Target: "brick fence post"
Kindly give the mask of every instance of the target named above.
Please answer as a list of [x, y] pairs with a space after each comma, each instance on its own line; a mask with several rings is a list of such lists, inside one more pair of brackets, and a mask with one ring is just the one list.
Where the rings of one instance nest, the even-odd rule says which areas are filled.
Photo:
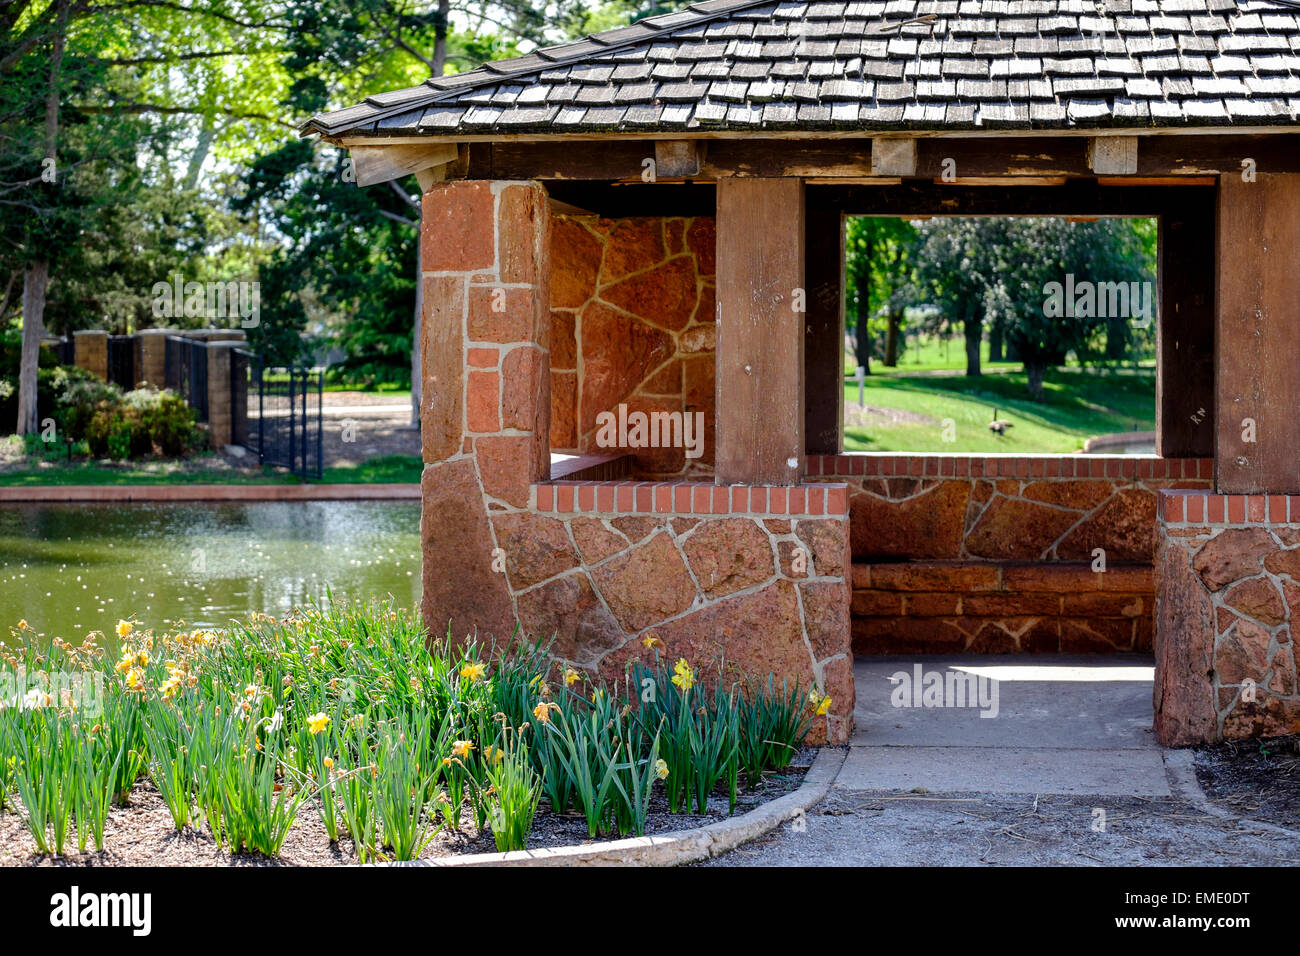
[[532, 484], [549, 476], [549, 264], [550, 218], [547, 194], [537, 182], [463, 181], [438, 185], [424, 194], [421, 236], [423, 276], [422, 383], [423, 502], [421, 528], [424, 563], [422, 613], [432, 633], [460, 638], [475, 631], [507, 640], [517, 619], [488, 513], [528, 510]]
[[166, 352], [166, 340], [169, 335], [175, 334], [173, 330], [165, 329], [148, 329], [136, 333], [137, 356], [137, 377], [141, 382], [158, 389], [165, 388]]
[[209, 436], [213, 448], [218, 451], [232, 443], [232, 436], [231, 351], [243, 343], [227, 341], [208, 342], [205, 349], [207, 356], [207, 391]]
[[77, 367], [87, 370], [102, 380], [107, 380], [108, 366], [107, 350], [108, 344], [108, 332], [101, 330], [83, 330], [74, 332], [74, 363]]

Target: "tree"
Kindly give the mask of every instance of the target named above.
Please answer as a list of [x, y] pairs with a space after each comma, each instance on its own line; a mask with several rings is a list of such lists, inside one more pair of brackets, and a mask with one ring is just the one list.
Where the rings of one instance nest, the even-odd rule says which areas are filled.
[[947, 329], [961, 328], [965, 338], [966, 376], [976, 377], [981, 374], [981, 344], [989, 292], [997, 284], [996, 257], [990, 244], [1004, 220], [988, 219], [934, 219], [922, 223], [916, 257], [916, 273], [921, 295], [939, 310], [937, 321]]
[[1024, 367], [1030, 396], [1041, 400], [1046, 369], [1062, 363], [1067, 353], [1086, 354], [1101, 336], [1105, 336], [1107, 354], [1123, 356], [1134, 321], [1149, 325], [1149, 317], [1140, 316], [1144, 282], [1152, 278], [1152, 261], [1139, 230], [1129, 221], [1115, 219], [1086, 222], [1044, 218], [988, 220], [984, 232], [985, 252], [997, 277], [986, 298], [991, 312], [996, 312]]
[[913, 281], [913, 251], [917, 237], [916, 228], [904, 219], [856, 217], [850, 219], [846, 228], [846, 251], [847, 301], [854, 305], [852, 326], [855, 332], [857, 361], [868, 371], [876, 337], [883, 332], [882, 365], [892, 367], [897, 365], [902, 349], [901, 335], [905, 309], [912, 295]]

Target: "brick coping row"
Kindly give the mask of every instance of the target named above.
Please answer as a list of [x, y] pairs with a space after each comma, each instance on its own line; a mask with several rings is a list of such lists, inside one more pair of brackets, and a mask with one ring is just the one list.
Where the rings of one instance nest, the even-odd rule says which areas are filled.
[[1257, 524], [1300, 524], [1300, 495], [1270, 494], [1224, 494], [1194, 490], [1166, 490], [1158, 493], [1158, 517], [1163, 523], [1177, 525], [1208, 525], [1219, 524], [1234, 525]]
[[805, 474], [809, 477], [896, 477], [955, 477], [1177, 479], [1212, 479], [1213, 460], [1169, 458], [1154, 456], [1078, 455], [1037, 455], [991, 456], [976, 454], [924, 454], [868, 452], [833, 455], [806, 455]]
[[848, 514], [847, 484], [823, 482], [790, 486], [720, 486], [700, 481], [670, 482], [638, 482], [554, 481], [533, 485], [534, 510], [543, 513], [697, 515], [814, 516], [839, 517]]

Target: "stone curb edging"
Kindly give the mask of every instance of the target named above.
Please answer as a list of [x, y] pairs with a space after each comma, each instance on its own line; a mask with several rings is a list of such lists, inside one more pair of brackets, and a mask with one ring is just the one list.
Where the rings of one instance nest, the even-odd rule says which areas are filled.
[[759, 806], [745, 814], [694, 829], [590, 844], [389, 863], [371, 864], [377, 866], [405, 867], [625, 865], [636, 866], [672, 866], [692, 863], [718, 856], [773, 830], [782, 824], [803, 814], [824, 798], [847, 756], [845, 748], [822, 747], [798, 790]]
[[186, 484], [78, 486], [0, 486], [0, 503], [121, 502], [273, 501], [378, 500], [420, 500], [420, 485], [416, 483], [332, 484], [248, 484]]
[[1163, 749], [1163, 758], [1167, 780], [1174, 795], [1184, 800], [1206, 815], [1292, 837], [1300, 836], [1300, 830], [1237, 815], [1213, 803], [1205, 793], [1196, 776], [1193, 751], [1189, 749]]

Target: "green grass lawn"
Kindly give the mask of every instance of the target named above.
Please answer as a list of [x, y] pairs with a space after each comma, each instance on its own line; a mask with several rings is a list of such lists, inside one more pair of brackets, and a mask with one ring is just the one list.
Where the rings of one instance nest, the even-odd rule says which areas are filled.
[[[981, 452], [1003, 454], [1040, 453], [1072, 453], [1081, 449], [1086, 439], [1103, 433], [1154, 430], [1154, 373], [1144, 370], [1101, 371], [1076, 368], [1053, 370], [1046, 375], [1044, 402], [1030, 400], [1023, 371], [1007, 371], [972, 379], [962, 375], [909, 375], [905, 366], [886, 374], [867, 376], [864, 385], [864, 404], [927, 416], [930, 420], [848, 426], [845, 430], [845, 451]], [[1004, 438], [991, 433], [987, 427], [995, 417], [1013, 423]], [[858, 385], [850, 379], [845, 388], [845, 402], [858, 402]], [[953, 419], [956, 440], [944, 442], [943, 419]]]
[[[301, 478], [267, 468], [256, 470], [234, 470], [204, 466], [201, 458], [181, 461], [106, 464], [85, 460], [48, 460], [44, 463], [0, 471], [0, 486], [60, 485], [255, 484], [301, 484]], [[381, 456], [355, 466], [324, 468], [321, 480], [312, 483], [332, 484], [363, 483], [419, 483], [423, 465], [419, 456]]]

